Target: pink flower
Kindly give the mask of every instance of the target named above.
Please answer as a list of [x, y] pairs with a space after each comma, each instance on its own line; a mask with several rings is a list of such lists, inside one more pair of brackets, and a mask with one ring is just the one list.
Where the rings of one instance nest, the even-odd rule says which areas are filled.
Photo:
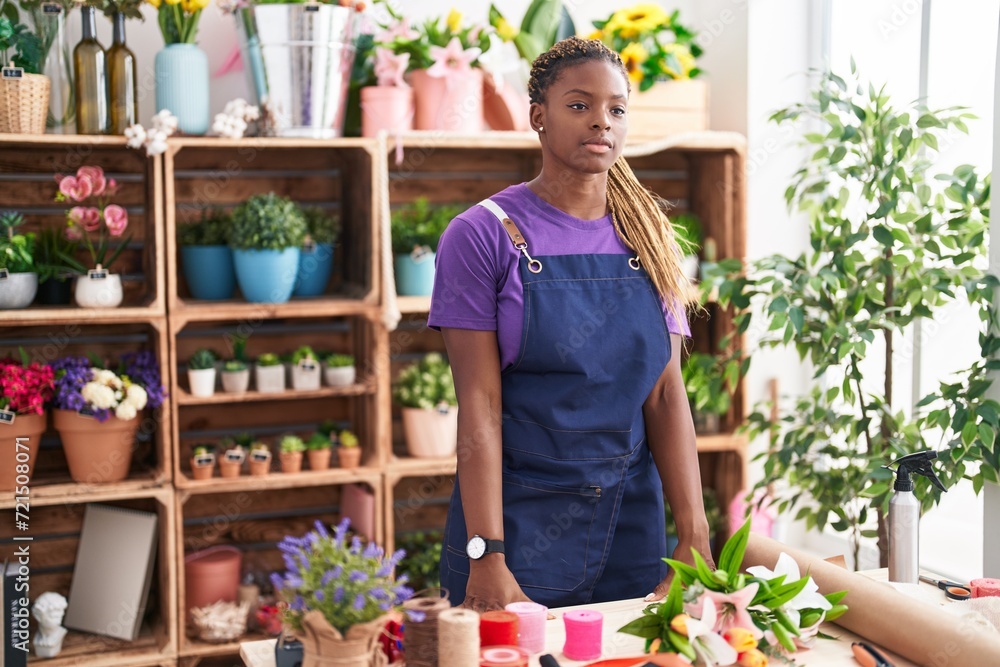
[[411, 41], [419, 38], [419, 33], [410, 27], [410, 22], [408, 18], [404, 18], [379, 34], [376, 38], [376, 42], [389, 43], [397, 39], [407, 41]]
[[119, 187], [119, 185], [116, 180], [112, 178], [107, 180], [107, 187], [105, 191], [106, 194], [111, 195], [117, 194]]
[[128, 223], [128, 216], [126, 210], [122, 207], [118, 205], [109, 205], [104, 210], [104, 217], [111, 236], [118, 237], [122, 235], [127, 227]]
[[107, 182], [102, 168], [98, 166], [83, 166], [78, 169], [77, 176], [77, 180], [89, 180], [92, 186], [92, 196], [100, 196], [105, 193]]
[[446, 77], [467, 72], [471, 69], [471, 64], [481, 53], [481, 49], [474, 47], [464, 50], [458, 37], [453, 37], [446, 47], [430, 46], [430, 54], [435, 63], [427, 71], [428, 75], [436, 77]]
[[690, 618], [686, 623], [687, 635], [691, 645], [699, 659], [699, 663], [709, 667], [733, 665], [739, 659], [736, 651], [715, 629], [718, 625], [715, 606], [711, 598], [703, 594], [694, 605], [688, 605], [693, 613], [701, 618]]
[[377, 78], [379, 86], [389, 86], [404, 87], [408, 84], [404, 82], [403, 77], [409, 65], [410, 53], [396, 55], [389, 48], [377, 47], [375, 55], [374, 72]]
[[706, 597], [711, 600], [718, 611], [718, 616], [714, 625], [714, 630], [721, 633], [732, 628], [744, 628], [749, 630], [757, 640], [764, 635], [754, 623], [747, 609], [752, 602], [760, 585], [756, 581], [731, 594], [726, 594], [708, 590], [689, 609], [685, 607], [688, 613], [696, 613], [702, 602]]
[[82, 232], [79, 226], [73, 225], [75, 224], [70, 224], [65, 230], [65, 238], [70, 241], [78, 241], [82, 240], [83, 236]]
[[63, 195], [72, 200], [80, 202], [88, 198], [93, 193], [93, 183], [88, 179], [82, 179], [72, 176], [64, 176], [59, 183], [59, 190]]
[[71, 209], [69, 213], [69, 217], [70, 221], [82, 227], [86, 232], [94, 232], [98, 230], [100, 226], [101, 215], [99, 209], [92, 207], [82, 207], [78, 206]]

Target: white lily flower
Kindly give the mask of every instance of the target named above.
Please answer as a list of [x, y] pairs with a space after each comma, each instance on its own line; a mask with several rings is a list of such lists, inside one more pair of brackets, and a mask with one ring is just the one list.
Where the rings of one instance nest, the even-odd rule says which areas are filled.
[[706, 594], [703, 598], [703, 605], [700, 619], [691, 618], [686, 622], [688, 638], [700, 661], [707, 667], [723, 667], [736, 664], [738, 655], [734, 648], [719, 634], [714, 631], [717, 616], [714, 602]]
[[[751, 575], [767, 581], [784, 575], [786, 584], [799, 580], [801, 577], [798, 565], [794, 559], [782, 551], [773, 571], [763, 566], [756, 566], [746, 569]], [[804, 589], [793, 599], [784, 605], [785, 609], [790, 610], [814, 609], [827, 610], [832, 608], [830, 602], [821, 594], [815, 581], [810, 577]]]

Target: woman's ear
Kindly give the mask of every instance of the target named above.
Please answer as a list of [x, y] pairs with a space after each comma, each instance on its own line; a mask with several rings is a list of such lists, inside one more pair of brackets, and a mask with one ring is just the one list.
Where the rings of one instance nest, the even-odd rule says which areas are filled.
[[530, 104], [529, 111], [529, 118], [531, 130], [537, 132], [543, 132], [545, 123], [544, 120], [544, 110], [541, 104], [534, 102]]

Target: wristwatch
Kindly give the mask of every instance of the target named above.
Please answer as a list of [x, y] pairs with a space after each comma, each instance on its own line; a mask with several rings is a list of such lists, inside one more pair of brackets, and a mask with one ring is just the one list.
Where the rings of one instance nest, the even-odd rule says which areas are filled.
[[490, 553], [504, 553], [504, 542], [501, 540], [493, 540], [484, 538], [479, 535], [474, 535], [469, 540], [466, 547], [466, 552], [469, 558], [473, 560], [477, 560]]

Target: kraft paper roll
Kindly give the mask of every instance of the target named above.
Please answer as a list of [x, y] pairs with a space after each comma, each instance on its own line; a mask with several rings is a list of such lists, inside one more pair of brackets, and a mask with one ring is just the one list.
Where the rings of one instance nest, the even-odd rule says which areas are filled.
[[845, 590], [849, 592], [843, 601], [850, 610], [833, 622], [923, 667], [961, 667], [977, 665], [1000, 665], [1000, 636], [952, 615], [938, 607], [899, 593], [891, 586], [843, 569], [766, 537], [750, 533], [743, 568], [761, 565], [770, 568], [774, 567], [781, 552], [785, 552], [797, 562], [803, 576], [810, 574], [823, 594]]

